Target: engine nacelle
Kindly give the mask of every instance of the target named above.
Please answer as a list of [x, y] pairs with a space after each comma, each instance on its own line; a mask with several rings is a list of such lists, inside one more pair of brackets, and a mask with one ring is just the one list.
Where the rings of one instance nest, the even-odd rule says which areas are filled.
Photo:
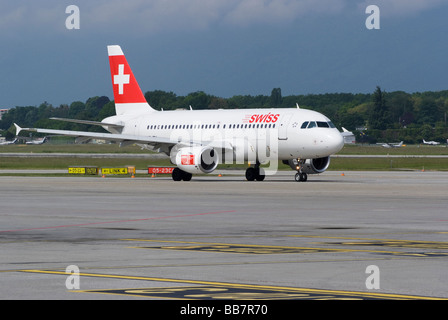
[[[324, 171], [328, 169], [330, 162], [330, 158], [328, 155], [327, 157], [311, 159], [307, 159], [303, 165], [302, 163], [301, 172], [309, 174], [316, 174], [323, 173]], [[292, 159], [287, 161], [287, 162], [293, 170], [298, 170], [299, 163], [298, 163], [297, 159]]]
[[182, 170], [193, 174], [196, 173], [210, 173], [215, 170], [219, 162], [218, 154], [213, 148], [209, 147], [185, 147], [179, 149], [176, 155], [175, 164]]

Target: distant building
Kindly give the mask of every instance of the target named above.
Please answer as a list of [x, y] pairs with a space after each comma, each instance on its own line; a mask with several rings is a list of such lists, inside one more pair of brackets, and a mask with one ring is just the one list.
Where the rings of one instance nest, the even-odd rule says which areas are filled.
[[0, 109], [0, 121], [2, 118], [3, 114], [7, 113], [9, 110], [10, 109]]

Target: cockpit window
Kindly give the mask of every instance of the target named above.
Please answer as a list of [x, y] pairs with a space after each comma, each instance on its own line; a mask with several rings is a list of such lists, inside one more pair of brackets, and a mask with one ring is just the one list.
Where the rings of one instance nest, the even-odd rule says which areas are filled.
[[321, 128], [329, 128], [329, 124], [327, 122], [317, 121], [317, 126]]
[[323, 121], [306, 121], [301, 125], [301, 129], [309, 129], [318, 127], [319, 128], [336, 128], [334, 124], [330, 121], [327, 122]]

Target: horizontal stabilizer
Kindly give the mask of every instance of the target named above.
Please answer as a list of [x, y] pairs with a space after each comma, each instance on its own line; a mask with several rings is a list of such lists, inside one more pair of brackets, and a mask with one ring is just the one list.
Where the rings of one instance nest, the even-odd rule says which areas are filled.
[[83, 124], [91, 125], [104, 126], [119, 128], [123, 128], [123, 125], [108, 123], [95, 121], [85, 120], [74, 119], [62, 118], [53, 117], [49, 119], [62, 121], [69, 122]]

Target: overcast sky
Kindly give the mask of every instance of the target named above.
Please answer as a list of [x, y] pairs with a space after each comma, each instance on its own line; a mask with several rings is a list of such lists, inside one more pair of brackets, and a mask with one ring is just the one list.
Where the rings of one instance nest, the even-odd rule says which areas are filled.
[[[172, 91], [179, 95], [200, 91], [223, 97], [238, 95], [270, 95], [272, 88], [281, 87], [283, 95], [334, 92], [369, 93], [378, 85], [387, 91], [402, 90], [406, 92], [448, 90], [448, 1], [444, 0], [218, 0], [123, 0], [76, 1], [72, 0], [8, 1], [0, 0], [0, 107], [36, 105], [46, 101], [56, 106], [78, 100], [83, 101], [93, 96], [105, 95], [113, 99], [106, 45], [117, 44], [121, 46], [143, 91], [158, 90]], [[366, 7], [373, 4], [380, 8], [380, 30], [366, 29]], [[67, 30], [66, 25], [68, 5], [77, 5], [80, 11], [80, 29]]]

